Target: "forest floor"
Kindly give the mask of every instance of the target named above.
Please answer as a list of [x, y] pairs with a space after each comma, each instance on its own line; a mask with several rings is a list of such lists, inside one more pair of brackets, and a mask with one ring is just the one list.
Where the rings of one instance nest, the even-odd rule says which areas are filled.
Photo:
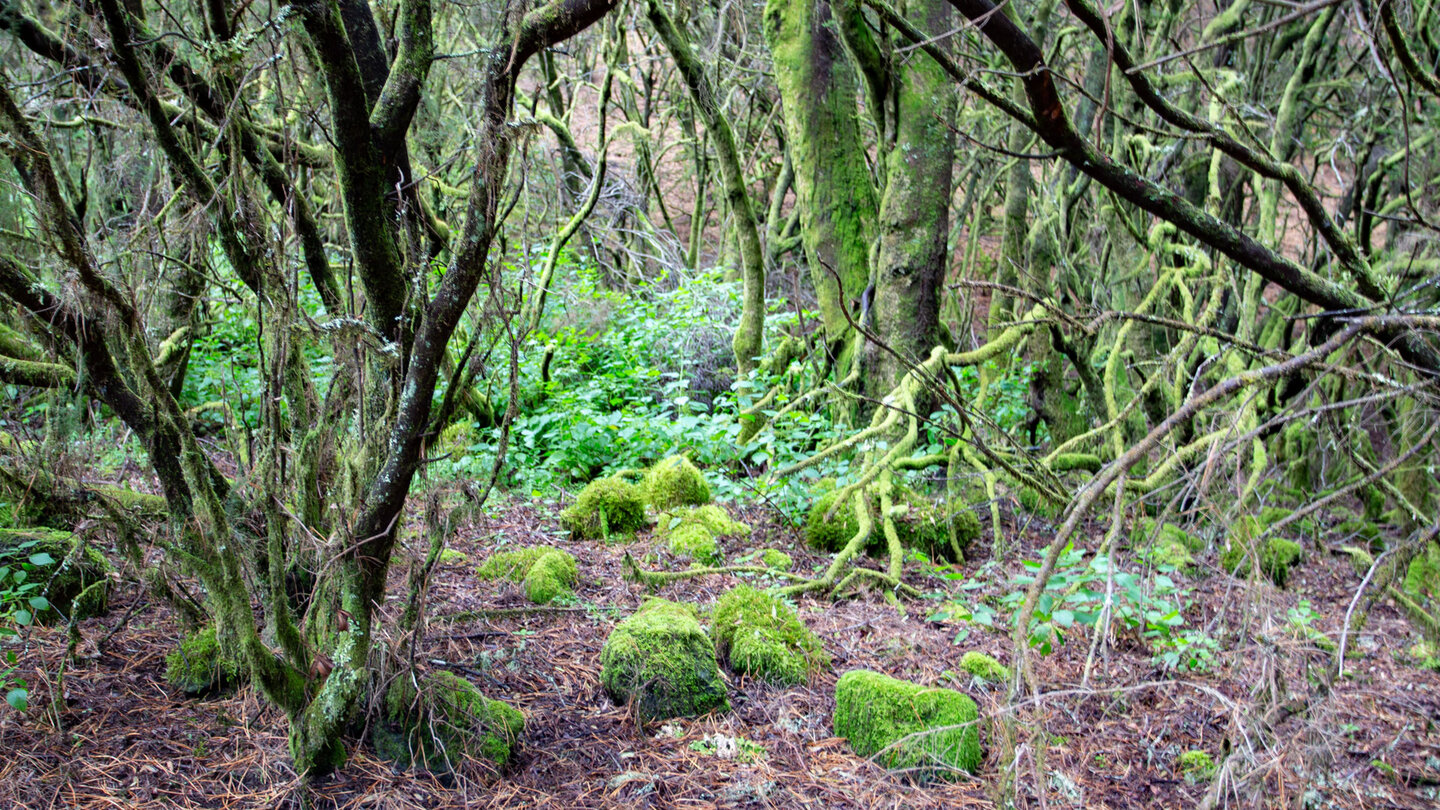
[[[627, 544], [573, 543], [564, 538], [551, 506], [510, 499], [459, 531], [450, 546], [468, 557], [434, 571], [427, 635], [416, 657], [422, 666], [447, 668], [524, 711], [527, 721], [517, 761], [503, 774], [486, 774], [477, 764], [456, 778], [397, 771], [361, 743], [341, 772], [307, 788], [288, 767], [284, 720], [247, 686], [228, 696], [187, 700], [164, 682], [165, 655], [177, 641], [168, 608], [147, 599], [133, 582], [119, 588], [108, 615], [81, 623], [80, 658], [65, 671], [58, 723], [50, 704], [66, 643], [63, 629], [35, 628], [19, 664], [31, 683], [32, 707], [25, 716], [0, 711], [0, 808], [137, 808], [766, 807], [943, 808], [990, 807], [999, 779], [1016, 779], [1021, 807], [1193, 808], [1209, 786], [1187, 780], [1176, 761], [1183, 750], [1204, 750], [1220, 762], [1231, 745], [1245, 749], [1231, 764], [1249, 779], [1244, 792], [1224, 794], [1230, 806], [1434, 808], [1440, 800], [1440, 675], [1405, 663], [1414, 632], [1388, 602], [1378, 602], [1363, 633], [1348, 642], [1358, 654], [1327, 694], [1316, 686], [1329, 658], [1284, 618], [1306, 599], [1315, 612], [1311, 625], [1335, 640], [1359, 579], [1344, 556], [1313, 549], [1286, 589], [1226, 576], [1217, 570], [1213, 551], [1201, 558], [1198, 576], [1184, 579], [1187, 627], [1208, 629], [1219, 642], [1208, 672], [1164, 671], [1139, 641], [1120, 637], [1099, 654], [1089, 685], [1081, 688], [1090, 635], [1078, 631], [1038, 663], [1045, 700], [1021, 708], [1024, 721], [1043, 726], [1043, 756], [1027, 743], [1018, 774], [1008, 774], [989, 725], [1002, 711], [1004, 691], [953, 677], [962, 652], [978, 648], [1009, 663], [1010, 646], [1003, 618], [994, 630], [928, 619], [949, 598], [975, 599], [1016, 591], [1012, 570], [989, 564], [989, 535], [978, 540], [959, 580], [909, 570], [928, 598], [895, 606], [874, 593], [837, 601], [803, 598], [798, 611], [833, 656], [834, 669], [806, 687], [779, 689], [730, 675], [731, 712], [641, 729], [599, 686], [600, 650], [610, 628], [639, 604], [644, 589], [621, 578], [623, 553], [666, 555], [646, 534]], [[831, 730], [835, 678], [855, 667], [964, 690], [980, 702], [987, 759], [975, 778], [919, 787], [855, 755]], [[579, 558], [577, 600], [568, 606], [534, 610], [514, 584], [479, 581], [473, 571], [489, 550], [500, 546], [562, 545]], [[825, 565], [772, 511], [753, 507], [742, 516], [755, 528], [752, 537], [726, 542], [729, 559], [766, 546], [793, 554], [799, 572]], [[659, 595], [706, 606], [737, 581], [731, 576], [668, 585]], [[716, 733], [751, 740], [765, 751], [752, 761], [718, 759], [699, 744]], [[1045, 524], [1033, 521], [1017, 540], [1034, 559], [1050, 534]], [[1264, 738], [1252, 732], [1267, 695], [1284, 693]], [[98, 657], [94, 646], [114, 628]]]

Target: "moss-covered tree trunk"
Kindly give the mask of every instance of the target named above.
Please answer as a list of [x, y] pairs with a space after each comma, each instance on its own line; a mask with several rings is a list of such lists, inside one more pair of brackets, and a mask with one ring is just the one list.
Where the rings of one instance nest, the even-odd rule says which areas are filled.
[[720, 100], [702, 64], [691, 48], [688, 40], [675, 24], [658, 0], [648, 0], [647, 15], [670, 54], [683, 78], [714, 145], [720, 166], [726, 204], [741, 257], [743, 285], [742, 313], [732, 343], [739, 373], [743, 375], [754, 369], [763, 348], [763, 332], [765, 308], [765, 267], [758, 223], [745, 181], [737, 144], [731, 127], [720, 105]]
[[[772, 56], [782, 104], [803, 242], [824, 326], [826, 345], [832, 357], [837, 358], [854, 333], [845, 309], [860, 299], [869, 279], [869, 251], [876, 229], [877, 208], [876, 191], [867, 166], [856, 114], [857, 78], [833, 25], [829, 0], [769, 0], [765, 8], [764, 33]], [[840, 368], [837, 376], [843, 377], [848, 369]]]

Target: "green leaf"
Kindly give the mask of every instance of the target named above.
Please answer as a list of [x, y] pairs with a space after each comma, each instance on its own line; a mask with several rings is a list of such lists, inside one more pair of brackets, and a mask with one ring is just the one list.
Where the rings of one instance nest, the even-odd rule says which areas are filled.
[[29, 626], [33, 620], [32, 614], [28, 611], [20, 608], [12, 613], [12, 618], [19, 626]]
[[6, 696], [7, 703], [16, 711], [25, 711], [28, 707], [28, 690], [23, 688], [10, 689]]
[[1054, 611], [1052, 615], [1052, 620], [1061, 627], [1069, 628], [1075, 623], [1075, 616], [1072, 611], [1062, 609]]
[[29, 562], [37, 566], [44, 566], [51, 565], [55, 562], [53, 557], [49, 554], [45, 552], [39, 552], [29, 556]]
[[44, 596], [36, 596], [30, 598], [28, 601], [31, 607], [37, 612], [42, 612], [50, 608], [50, 604]]

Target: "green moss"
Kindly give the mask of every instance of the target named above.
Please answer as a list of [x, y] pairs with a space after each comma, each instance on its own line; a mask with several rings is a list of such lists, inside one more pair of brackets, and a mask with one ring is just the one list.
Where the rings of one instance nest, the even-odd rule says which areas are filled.
[[487, 698], [470, 682], [447, 671], [438, 671], [422, 676], [418, 695], [412, 677], [405, 675], [396, 678], [385, 694], [382, 716], [372, 726], [372, 742], [380, 755], [405, 767], [418, 765], [435, 772], [449, 771], [466, 758], [482, 758], [498, 766], [508, 764], [524, 726], [524, 715], [504, 702]]
[[441, 564], [463, 564], [468, 562], [468, 558], [464, 553], [454, 549], [446, 548], [441, 550], [438, 560]]
[[194, 695], [229, 689], [237, 684], [243, 672], [241, 664], [233, 657], [225, 655], [217, 641], [216, 632], [214, 626], [207, 626], [184, 638], [175, 650], [167, 655], [165, 679], [174, 688], [188, 694]]
[[1339, 535], [1344, 542], [1353, 543], [1356, 538], [1362, 540], [1372, 552], [1378, 552], [1384, 549], [1383, 538], [1377, 525], [1370, 521], [1362, 519], [1352, 519], [1337, 523], [1332, 531]]
[[1016, 498], [1022, 509], [1029, 513], [1048, 520], [1053, 520], [1059, 517], [1062, 508], [1049, 500], [1035, 490], [1028, 487], [1021, 487], [1016, 493]]
[[646, 471], [643, 482], [644, 492], [648, 502], [655, 510], [667, 510], [678, 506], [707, 504], [711, 499], [710, 489], [702, 473], [688, 459], [677, 455], [662, 459]]
[[1433, 541], [1426, 544], [1422, 551], [1415, 556], [1409, 564], [1403, 584], [1403, 590], [1412, 597], [1422, 606], [1429, 604], [1440, 604], [1440, 544]]
[[760, 559], [765, 565], [771, 568], [781, 571], [789, 571], [793, 565], [793, 559], [789, 554], [775, 549], [765, 549], [761, 552]]
[[1186, 780], [1192, 784], [1209, 781], [1216, 772], [1216, 765], [1209, 753], [1201, 750], [1188, 750], [1181, 753], [1177, 761], [1179, 772]]
[[538, 558], [526, 574], [522, 581], [522, 585], [529, 600], [536, 604], [547, 604], [562, 595], [571, 595], [577, 574], [577, 566], [574, 556], [566, 552], [557, 550], [545, 554]]
[[954, 776], [957, 770], [976, 772], [982, 759], [977, 726], [978, 711], [974, 700], [954, 690], [932, 688], [892, 678], [879, 672], [855, 670], [842, 675], [836, 686], [836, 707], [833, 720], [834, 733], [847, 739], [856, 754], [866, 757], [878, 756], [876, 761], [888, 768], [918, 769], [921, 773], [946, 778]]
[[1284, 467], [1287, 481], [1292, 487], [1301, 492], [1313, 491], [1315, 482], [1314, 469], [1314, 460], [1316, 444], [1315, 431], [1307, 422], [1294, 421], [1289, 424], [1282, 433], [1279, 458]]
[[[1249, 550], [1263, 529], [1255, 518], [1247, 515], [1242, 517], [1232, 526], [1229, 542], [1220, 559], [1222, 568], [1235, 576], [1244, 577], [1250, 573], [1252, 555]], [[1303, 559], [1303, 549], [1297, 542], [1280, 538], [1270, 538], [1264, 545], [1259, 554], [1261, 571], [1278, 586], [1283, 587], [1288, 579], [1290, 569]]]
[[575, 503], [561, 514], [561, 521], [576, 539], [596, 538], [607, 539], [614, 535], [627, 535], [645, 526], [645, 494], [639, 487], [618, 478], [611, 477], [593, 481], [581, 491]]
[[672, 553], [681, 558], [691, 558], [708, 563], [718, 562], [721, 558], [717, 538], [703, 524], [693, 523], [683, 525], [669, 533], [669, 548]]
[[683, 526], [693, 524], [702, 525], [717, 537], [735, 537], [750, 535], [750, 528], [744, 524], [733, 520], [722, 507], [716, 504], [708, 504], [696, 507], [683, 507], [668, 510], [658, 515], [656, 533], [663, 538], [670, 532]]
[[751, 675], [761, 680], [779, 685], [798, 685], [806, 682], [808, 677], [829, 667], [830, 659], [818, 637], [804, 625], [789, 606], [767, 593], [747, 585], [740, 585], [723, 595], [717, 604], [714, 616], [714, 632], [716, 649], [734, 671]]
[[699, 715], [728, 708], [725, 687], [716, 662], [714, 646], [701, 627], [693, 608], [659, 599], [647, 599], [634, 615], [619, 624], [608, 637], [601, 652], [601, 682], [607, 693], [619, 704], [632, 702], [642, 722]]
[[[103, 614], [108, 606], [109, 578], [114, 569], [104, 555], [87, 542], [81, 549], [81, 540], [69, 532], [51, 529], [0, 529], [0, 564], [29, 567], [28, 580], [45, 584], [40, 594], [50, 602], [50, 609], [39, 613], [36, 618], [43, 621], [64, 617], [83, 619]], [[49, 555], [49, 563], [34, 563], [31, 559], [40, 554]]]
[[[958, 547], [963, 551], [982, 532], [979, 520], [971, 508], [962, 507], [946, 520], [945, 506], [907, 488], [897, 487], [893, 490], [891, 515], [901, 547], [916, 549], [933, 560], [956, 560], [950, 541], [950, 531], [953, 526]], [[833, 552], [840, 551], [859, 530], [852, 503], [843, 504], [828, 520], [824, 517], [836, 500], [837, 490], [825, 493], [814, 503], [807, 517], [805, 532], [807, 544], [820, 551]], [[866, 548], [873, 550], [885, 549], [884, 533], [880, 523], [879, 498], [873, 495], [870, 506], [875, 520]]]
[[535, 546], [494, 553], [483, 562], [476, 572], [478, 578], [488, 581], [503, 579], [518, 583], [522, 582], [533, 565], [543, 556], [560, 550], [550, 546]]
[[962, 670], [983, 681], [994, 683], [1002, 683], [1008, 681], [1010, 674], [1009, 669], [992, 656], [976, 651], [969, 651], [962, 656], [959, 665]]

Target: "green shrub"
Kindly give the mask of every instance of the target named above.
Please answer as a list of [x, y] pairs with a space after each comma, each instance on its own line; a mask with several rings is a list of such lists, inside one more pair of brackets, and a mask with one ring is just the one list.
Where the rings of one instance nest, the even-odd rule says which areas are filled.
[[628, 535], [646, 526], [644, 493], [639, 487], [618, 478], [611, 477], [597, 480], [583, 488], [575, 503], [561, 513], [561, 521], [575, 539], [599, 538], [607, 539], [614, 535]]
[[878, 672], [854, 670], [842, 675], [836, 686], [836, 706], [833, 722], [835, 736], [845, 737], [857, 755], [876, 758], [884, 767], [895, 769], [914, 769], [923, 775], [953, 778], [959, 770], [975, 773], [982, 759], [977, 726], [978, 710], [973, 700], [957, 691], [927, 687], [893, 678]]
[[642, 722], [679, 717], [690, 717], [728, 708], [725, 686], [719, 672], [713, 644], [700, 625], [693, 608], [661, 599], [647, 599], [636, 613], [618, 625], [607, 638], [601, 653], [601, 682], [609, 697], [621, 704], [632, 702]]
[[959, 665], [962, 670], [982, 681], [993, 683], [1002, 683], [1008, 681], [1010, 674], [1009, 669], [992, 656], [976, 651], [968, 651], [961, 658]]
[[829, 666], [830, 659], [818, 637], [803, 624], [789, 606], [767, 593], [748, 585], [740, 585], [723, 595], [717, 604], [713, 624], [716, 650], [734, 671], [749, 674], [761, 680], [780, 685], [798, 685]]
[[643, 484], [645, 494], [650, 506], [658, 511], [686, 505], [702, 505], [710, 502], [711, 495], [709, 486], [700, 470], [686, 458], [676, 455], [662, 459], [646, 471]]
[[183, 639], [176, 649], [167, 655], [165, 679], [174, 688], [187, 694], [195, 695], [230, 689], [237, 684], [244, 670], [236, 659], [223, 653], [217, 639], [215, 627], [206, 626]]
[[511, 760], [525, 721], [522, 713], [502, 701], [487, 698], [472, 683], [447, 671], [436, 671], [420, 678], [421, 687], [418, 693], [410, 676], [404, 673], [394, 680], [385, 695], [381, 716], [372, 725], [372, 742], [381, 757], [407, 767], [417, 764], [433, 772], [448, 772], [466, 758], [481, 758], [501, 767]]

